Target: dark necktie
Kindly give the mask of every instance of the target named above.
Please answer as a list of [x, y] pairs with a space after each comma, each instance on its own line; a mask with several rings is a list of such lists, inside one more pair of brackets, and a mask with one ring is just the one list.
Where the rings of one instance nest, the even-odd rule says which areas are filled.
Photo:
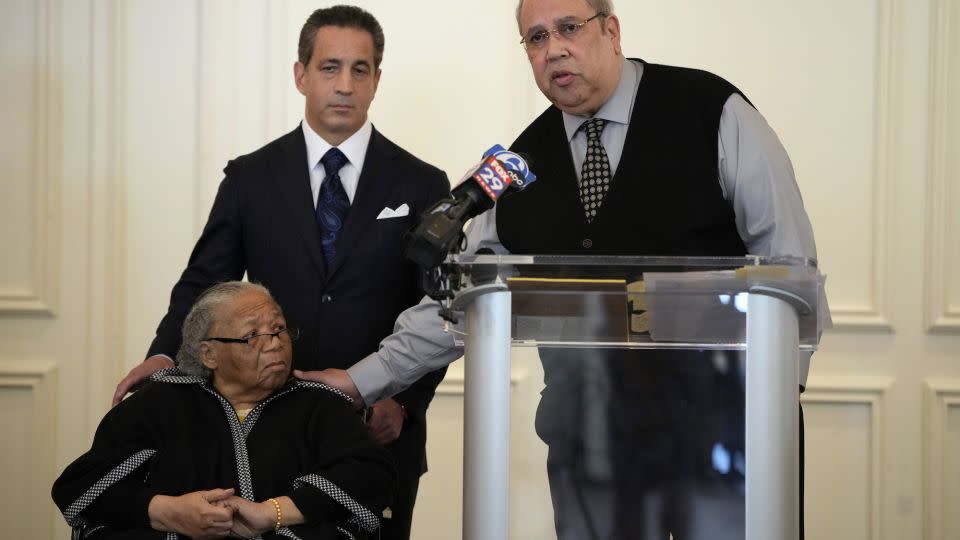
[[338, 235], [345, 221], [350, 205], [349, 200], [340, 178], [339, 171], [348, 161], [345, 155], [337, 148], [331, 148], [320, 160], [325, 170], [325, 176], [320, 187], [316, 208], [316, 217], [319, 227], [322, 249], [326, 261], [328, 265], [332, 264], [336, 253], [335, 244]]
[[587, 140], [587, 146], [585, 158], [581, 169], [580, 198], [583, 205], [587, 221], [592, 223], [609, 188], [611, 174], [608, 157], [600, 141], [600, 136], [607, 121], [594, 118], [582, 124], [580, 128], [586, 132]]

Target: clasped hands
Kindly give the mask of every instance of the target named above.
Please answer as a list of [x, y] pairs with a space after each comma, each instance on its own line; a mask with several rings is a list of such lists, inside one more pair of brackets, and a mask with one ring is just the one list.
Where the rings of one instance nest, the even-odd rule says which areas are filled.
[[[236, 496], [233, 488], [191, 492], [181, 496], [154, 495], [149, 504], [148, 511], [151, 527], [157, 530], [179, 533], [194, 539], [204, 540], [228, 537], [243, 538], [253, 538], [275, 528], [277, 521], [276, 506], [269, 500], [258, 502], [250, 501]], [[280, 503], [283, 507], [283, 525], [291, 525], [303, 522], [303, 517], [288, 497], [280, 497]]]

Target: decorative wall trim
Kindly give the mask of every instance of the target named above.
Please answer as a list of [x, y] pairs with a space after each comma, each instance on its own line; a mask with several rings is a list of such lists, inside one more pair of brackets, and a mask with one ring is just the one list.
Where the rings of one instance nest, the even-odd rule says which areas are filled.
[[86, 183], [88, 187], [87, 234], [87, 301], [85, 306], [86, 338], [83, 349], [89, 395], [101, 398], [87, 400], [86, 433], [93, 433], [103, 414], [103, 399], [110, 396], [123, 373], [124, 343], [127, 322], [124, 316], [124, 296], [127, 289], [127, 277], [124, 253], [126, 242], [125, 212], [126, 186], [122, 177], [125, 167], [124, 152], [120, 150], [125, 140], [126, 74], [122, 68], [126, 59], [126, 3], [122, 0], [97, 0], [89, 4], [89, 63], [88, 130], [86, 135], [89, 157]]
[[[26, 440], [15, 441], [15, 446], [29, 449], [30, 461], [17, 466], [23, 468], [23, 474], [9, 480], [17, 491], [18, 509], [23, 513], [18, 515], [22, 524], [19, 531], [29, 531], [29, 538], [49, 538], [52, 531], [54, 508], [49, 504], [37, 504], [42, 501], [49, 501], [49, 490], [55, 478], [56, 463], [58, 384], [56, 363], [49, 361], [0, 361], [0, 396], [12, 392], [29, 392], [32, 405], [29, 411], [18, 411], [22, 418], [22, 425], [26, 427]], [[17, 429], [15, 425], [4, 428]], [[29, 481], [21, 480], [29, 477]]]
[[886, 313], [887, 298], [888, 236], [887, 231], [892, 202], [889, 194], [892, 183], [891, 176], [895, 167], [892, 156], [896, 156], [895, 125], [896, 112], [898, 103], [897, 84], [901, 67], [898, 18], [899, 2], [892, 0], [878, 0], [878, 21], [876, 55], [875, 60], [877, 68], [877, 97], [875, 107], [875, 130], [873, 150], [873, 173], [872, 236], [870, 240], [873, 254], [871, 268], [869, 275], [870, 295], [865, 305], [844, 306], [838, 305], [831, 309], [834, 327], [843, 330], [861, 330], [892, 331], [892, 326]]
[[950, 173], [960, 175], [960, 160], [956, 156], [955, 146], [959, 141], [949, 139], [951, 134], [960, 134], [960, 125], [949, 125], [957, 99], [951, 93], [951, 82], [952, 71], [960, 68], [960, 55], [955, 51], [960, 41], [954, 33], [960, 20], [952, 10], [956, 9], [954, 0], [931, 0], [931, 92], [929, 117], [930, 131], [929, 175], [927, 190], [927, 207], [924, 303], [925, 326], [928, 332], [960, 334], [960, 306], [950, 304], [951, 285], [947, 276], [956, 275], [960, 268], [950, 270], [950, 245], [954, 246], [960, 231], [949, 231], [948, 210], [957, 194], [950, 191], [957, 189], [957, 181], [951, 182]]
[[956, 409], [960, 415], [960, 377], [951, 379], [927, 379], [924, 384], [924, 468], [924, 503], [925, 513], [923, 538], [927, 540], [947, 540], [945, 525], [947, 509], [955, 503], [948, 505], [945, 496], [944, 473], [947, 456], [944, 437], [947, 429], [946, 422], [951, 408]]
[[[856, 307], [831, 305], [831, 314], [834, 330], [853, 331], [861, 331], [889, 333], [893, 332], [893, 327], [885, 315], [878, 311], [879, 304], [875, 303], [870, 306], [860, 306]], [[875, 281], [878, 273], [883, 271], [875, 269], [871, 279]]]
[[195, 3], [198, 29], [197, 50], [198, 61], [196, 82], [198, 94], [196, 122], [197, 150], [194, 192], [194, 227], [197, 237], [202, 230], [221, 181], [225, 164], [236, 156], [249, 153], [292, 128], [292, 124], [285, 125], [281, 133], [268, 132], [269, 112], [273, 106], [270, 89], [281, 85], [286, 91], [292, 84], [293, 79], [289, 59], [295, 56], [295, 36], [286, 34], [276, 39], [284, 48], [286, 66], [282, 74], [271, 72], [270, 54], [277, 48], [270, 33], [274, 26], [277, 11], [283, 12], [285, 1], [256, 2], [243, 4], [230, 0], [206, 0]]
[[[197, 147], [192, 200], [193, 204], [194, 238], [199, 237], [208, 216], [219, 178], [219, 173], [226, 161], [218, 160], [224, 146], [228, 147], [235, 131], [234, 114], [224, 114], [225, 110], [236, 111], [235, 95], [237, 84], [234, 71], [237, 52], [234, 43], [233, 27], [235, 22], [235, 14], [228, 3], [222, 0], [206, 0], [195, 3], [197, 22], [197, 67], [195, 83], [197, 88], [198, 100], [194, 127], [197, 135]], [[235, 90], [227, 93], [223, 92], [224, 81]]]
[[293, 82], [293, 56], [291, 43], [294, 36], [289, 35], [288, 25], [291, 9], [289, 0], [272, 0], [266, 5], [265, 30], [265, 50], [267, 51], [266, 64], [265, 90], [267, 103], [265, 111], [266, 119], [267, 139], [279, 136], [293, 128], [288, 115], [288, 97], [292, 94], [290, 89]]
[[[31, 178], [25, 180], [35, 185], [34, 220], [31, 225], [36, 235], [34, 244], [31, 248], [32, 268], [31, 283], [24, 289], [0, 288], [0, 315], [54, 315], [57, 306], [59, 275], [59, 213], [60, 136], [61, 130], [60, 89], [53, 83], [59, 61], [59, 6], [55, 0], [44, 0], [35, 4], [35, 11], [37, 63], [35, 67], [36, 103], [34, 114], [34, 147]], [[31, 200], [22, 202], [31, 205]]]
[[887, 394], [893, 383], [893, 379], [889, 377], [869, 376], [810, 376], [804, 393], [801, 397], [803, 404], [866, 405], [870, 408], [871, 432], [869, 455], [870, 463], [870, 495], [868, 524], [869, 528], [868, 538], [872, 540], [881, 540], [882, 532], [885, 491], [882, 472], [885, 417], [885, 404], [887, 400]]
[[49, 361], [0, 360], [0, 389], [7, 388], [27, 388], [34, 390], [49, 381], [48, 377], [55, 374], [57, 370], [56, 363]]

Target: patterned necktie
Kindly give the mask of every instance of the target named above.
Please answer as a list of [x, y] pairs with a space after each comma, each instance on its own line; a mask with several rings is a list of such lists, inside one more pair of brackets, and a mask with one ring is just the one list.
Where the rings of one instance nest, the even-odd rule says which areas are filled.
[[593, 221], [609, 188], [611, 175], [608, 157], [600, 141], [600, 136], [607, 121], [594, 118], [582, 124], [580, 128], [586, 131], [587, 141], [586, 153], [581, 172], [580, 191], [580, 197], [588, 223]]
[[325, 176], [320, 187], [316, 208], [316, 218], [319, 226], [321, 243], [325, 259], [328, 265], [332, 264], [336, 253], [335, 242], [345, 220], [350, 204], [347, 194], [341, 182], [339, 171], [348, 161], [345, 155], [337, 148], [331, 148], [320, 160], [325, 170]]

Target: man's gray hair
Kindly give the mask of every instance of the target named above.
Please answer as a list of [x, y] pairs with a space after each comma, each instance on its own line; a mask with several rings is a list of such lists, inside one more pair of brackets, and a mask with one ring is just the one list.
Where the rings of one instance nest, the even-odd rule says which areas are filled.
[[[184, 321], [182, 329], [182, 338], [181, 345], [176, 358], [179, 369], [185, 373], [201, 377], [209, 381], [213, 372], [203, 364], [200, 354], [200, 346], [201, 340], [207, 338], [210, 330], [217, 321], [218, 314], [220, 307], [232, 301], [245, 292], [255, 291], [260, 292], [273, 299], [269, 291], [263, 286], [259, 284], [241, 281], [229, 281], [214, 285], [205, 291], [198, 297]], [[238, 337], [236, 336], [218, 336], [222, 337]]]
[[[613, 14], [614, 7], [612, 0], [584, 0], [598, 13], [604, 13], [607, 15]], [[519, 31], [522, 37], [523, 31], [520, 21], [520, 15], [524, 0], [519, 0], [516, 9], [516, 19]]]

